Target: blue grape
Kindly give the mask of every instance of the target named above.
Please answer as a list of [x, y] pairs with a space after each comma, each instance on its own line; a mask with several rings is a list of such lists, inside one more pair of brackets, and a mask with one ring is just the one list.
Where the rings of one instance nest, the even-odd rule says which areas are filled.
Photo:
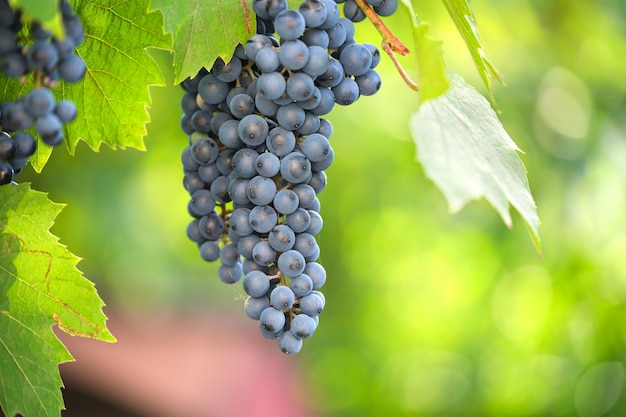
[[298, 234], [295, 239], [295, 243], [293, 248], [302, 254], [305, 258], [311, 256], [319, 249], [316, 241], [314, 237], [308, 233], [304, 232]]
[[300, 70], [305, 66], [309, 58], [309, 51], [307, 45], [299, 39], [295, 39], [293, 40], [289, 40], [283, 43], [279, 52], [279, 58], [282, 65], [291, 70]]
[[257, 173], [264, 177], [271, 178], [275, 176], [279, 172], [280, 168], [280, 159], [274, 154], [270, 152], [260, 153], [257, 158], [255, 164]]
[[230, 243], [223, 246], [220, 252], [219, 257], [222, 264], [227, 265], [233, 265], [240, 261], [241, 256], [236, 245]]
[[248, 148], [242, 148], [236, 152], [233, 156], [232, 161], [232, 165], [234, 173], [240, 178], [249, 179], [257, 175], [256, 166], [256, 161], [259, 155], [255, 150]]
[[255, 109], [255, 100], [247, 94], [243, 94], [239, 93], [230, 102], [229, 109], [234, 116], [241, 119], [248, 115], [253, 113]]
[[208, 214], [201, 217], [198, 224], [200, 234], [207, 240], [217, 240], [222, 234], [225, 230], [225, 224], [223, 219], [214, 211]]
[[191, 155], [194, 160], [199, 164], [204, 165], [213, 164], [217, 160], [219, 153], [219, 149], [217, 144], [212, 138], [208, 137], [200, 137], [193, 142], [191, 146]]
[[285, 275], [289, 277], [295, 277], [301, 274], [304, 270], [306, 263], [304, 258], [302, 254], [295, 250], [291, 249], [286, 251], [279, 255], [277, 262], [279, 270]]
[[285, 324], [285, 318], [284, 313], [278, 310], [273, 307], [267, 307], [260, 315], [260, 327], [269, 332], [275, 334], [277, 334], [282, 331]]
[[335, 1], [333, 0], [321, 0], [324, 4], [327, 11], [327, 16], [325, 20], [319, 27], [323, 29], [328, 29], [334, 26], [339, 20], [340, 16], [340, 12]]
[[307, 276], [309, 276], [312, 281], [314, 290], [317, 290], [323, 286], [326, 281], [326, 272], [323, 266], [316, 262], [307, 262], [304, 272]]
[[308, 211], [311, 221], [309, 227], [304, 231], [314, 236], [316, 235], [322, 230], [323, 226], [323, 222], [322, 218], [318, 212], [311, 210]]
[[326, 87], [333, 87], [339, 84], [343, 80], [344, 76], [344, 70], [343, 66], [340, 61], [334, 58], [330, 58], [329, 61], [328, 66], [325, 72], [317, 77], [316, 82], [319, 86]]
[[231, 214], [229, 220], [230, 229], [232, 229], [238, 235], [243, 237], [249, 235], [254, 231], [249, 221], [250, 213], [250, 209], [246, 208], [236, 208]]
[[271, 178], [264, 177], [259, 175], [252, 178], [248, 183], [247, 192], [248, 199], [254, 204], [258, 206], [268, 205], [272, 202], [276, 193], [276, 185]]
[[282, 158], [281, 162], [280, 173], [288, 182], [295, 184], [303, 182], [308, 178], [311, 173], [310, 162], [302, 152], [292, 152]]
[[264, 35], [258, 34], [254, 35], [246, 42], [245, 49], [246, 54], [249, 59], [254, 60], [258, 51], [264, 48], [270, 47], [272, 46], [272, 42], [269, 37]]
[[247, 145], [253, 147], [257, 146], [265, 142], [268, 135], [269, 129], [268, 125], [264, 118], [255, 114], [251, 114], [244, 117], [240, 122], [238, 126], [238, 130], [239, 138]]
[[269, 244], [275, 251], [280, 252], [284, 252], [291, 249], [294, 245], [296, 241], [296, 236], [293, 230], [289, 226], [280, 224], [276, 226], [269, 232], [268, 239]]
[[254, 320], [259, 320], [262, 312], [270, 306], [269, 298], [266, 296], [256, 298], [254, 297], [248, 297], [245, 302], [245, 311], [248, 317]]
[[370, 66], [370, 70], [376, 68], [379, 63], [381, 58], [380, 53], [380, 52], [377, 47], [377, 46], [371, 43], [363, 43], [365, 44], [361, 44], [366, 47], [370, 52], [372, 56], [372, 62]]
[[220, 251], [219, 244], [214, 241], [207, 240], [201, 244], [199, 248], [202, 259], [208, 262], [213, 262], [219, 259]]
[[303, 17], [307, 28], [315, 28], [323, 24], [327, 17], [327, 13], [325, 5], [321, 2], [316, 0], [307, 0], [300, 4], [299, 11]]
[[332, 91], [335, 96], [335, 100], [337, 104], [342, 105], [348, 105], [352, 104], [357, 101], [360, 96], [360, 92], [358, 84], [352, 78], [348, 77], [344, 77], [336, 86], [332, 87]]
[[237, 244], [238, 250], [242, 257], [248, 258], [252, 258], [253, 254], [253, 249], [256, 244], [260, 241], [260, 237], [256, 234], [253, 233], [246, 236], [240, 238]]
[[329, 46], [329, 38], [328, 33], [324, 30], [316, 28], [313, 28], [306, 31], [301, 38], [301, 40], [310, 46], [317, 46], [321, 47], [325, 49]]
[[270, 282], [266, 274], [260, 271], [251, 271], [246, 274], [243, 280], [243, 289], [249, 296], [257, 298], [265, 295], [269, 291], [270, 287]]
[[257, 90], [259, 95], [264, 98], [269, 100], [273, 100], [277, 99], [282, 96], [285, 91], [286, 87], [286, 81], [284, 77], [281, 73], [277, 72], [268, 72], [270, 73], [265, 73], [260, 76], [257, 81]]
[[289, 310], [293, 305], [295, 301], [295, 295], [291, 289], [291, 288], [282, 285], [274, 287], [270, 294], [270, 302], [273, 307], [278, 310], [285, 312]]
[[233, 171], [232, 163], [232, 159], [235, 153], [235, 150], [229, 149], [223, 149], [220, 153], [216, 161], [216, 165], [219, 171], [223, 175], [228, 175]]
[[290, 332], [284, 332], [279, 336], [278, 345], [282, 352], [289, 355], [298, 353], [301, 349], [303, 344], [303, 340], [295, 336]]
[[271, 264], [276, 261], [277, 252], [272, 248], [269, 242], [265, 240], [261, 240], [253, 247], [252, 254], [252, 258], [257, 264], [266, 266]]
[[316, 197], [314, 189], [310, 185], [306, 184], [299, 184], [293, 187], [293, 191], [298, 195], [299, 207], [307, 209], [312, 205]]
[[326, 175], [324, 171], [317, 171], [312, 173], [312, 175], [308, 183], [314, 190], [317, 194], [321, 193], [326, 186], [327, 180]]
[[360, 44], [355, 43], [347, 46], [341, 51], [340, 58], [341, 63], [344, 69], [347, 74], [356, 76], [364, 74], [368, 70], [370, 69], [372, 62], [372, 55], [369, 49], [365, 46]]
[[213, 164], [201, 165], [197, 168], [197, 173], [199, 178], [206, 183], [212, 183], [215, 179], [221, 175], [217, 167], [216, 163]]
[[229, 183], [229, 178], [226, 176], [220, 176], [211, 183], [210, 188], [210, 192], [214, 200], [219, 203], [226, 203], [232, 200], [231, 199], [228, 191]]
[[316, 162], [324, 160], [330, 152], [331, 147], [329, 142], [327, 138], [320, 134], [315, 133], [306, 137], [302, 143], [301, 148], [303, 154], [311, 161]]
[[211, 71], [215, 76], [218, 79], [226, 83], [232, 82], [236, 80], [239, 76], [241, 72], [242, 68], [242, 63], [240, 59], [235, 56], [233, 56], [229, 62], [225, 63], [221, 57], [218, 57], [215, 61], [212, 67]]
[[299, 208], [292, 213], [286, 216], [285, 222], [294, 232], [299, 233], [303, 232], [310, 226], [311, 220], [307, 210], [302, 208]]
[[274, 25], [276, 32], [283, 41], [298, 39], [304, 32], [306, 23], [302, 14], [296, 10], [286, 9], [279, 13], [275, 18]]
[[53, 111], [55, 104], [55, 99], [52, 93], [48, 88], [42, 87], [32, 90], [25, 98], [25, 110], [33, 117], [43, 116]]
[[249, 180], [241, 178], [235, 178], [229, 181], [228, 188], [228, 193], [232, 202], [236, 204], [245, 205], [251, 203], [247, 195], [247, 189]]
[[381, 85], [381, 79], [379, 74], [373, 69], [369, 69], [366, 73], [355, 77], [355, 81], [359, 87], [359, 91], [361, 95], [369, 96], [375, 94], [380, 89]]
[[280, 126], [288, 130], [297, 130], [304, 122], [306, 117], [305, 112], [297, 103], [290, 103], [280, 107], [277, 112], [276, 118]]
[[298, 314], [291, 320], [290, 327], [290, 332], [295, 336], [301, 339], [306, 339], [313, 335], [317, 326], [317, 321], [310, 316], [306, 314]]
[[312, 171], [321, 171], [326, 169], [329, 168], [334, 160], [334, 152], [332, 147], [329, 147], [329, 152], [326, 156], [326, 158], [320, 161], [312, 162], [311, 165]]
[[69, 100], [60, 100], [54, 107], [54, 112], [59, 118], [63, 123], [69, 123], [76, 119], [77, 115], [77, 109], [75, 103]]
[[294, 293], [296, 297], [302, 297], [310, 294], [313, 289], [313, 281], [307, 274], [303, 273], [298, 276], [291, 279], [290, 283], [290, 287]]
[[333, 49], [338, 48], [343, 45], [347, 38], [347, 32], [344, 26], [341, 22], [337, 22], [332, 28], [326, 29], [329, 36], [329, 48]]
[[293, 132], [288, 130], [281, 127], [274, 127], [269, 133], [266, 142], [267, 147], [271, 152], [280, 157], [290, 154], [293, 150], [297, 141]]
[[330, 59], [326, 49], [320, 46], [314, 45], [308, 46], [309, 54], [309, 58], [306, 64], [302, 69], [302, 71], [312, 77], [316, 77], [321, 75], [325, 73], [329, 65]]
[[277, 223], [278, 218], [275, 210], [271, 207], [267, 205], [261, 206], [255, 206], [250, 212], [249, 220], [250, 224], [254, 231], [261, 233], [266, 233], [270, 231]]
[[274, 208], [281, 214], [285, 215], [293, 213], [299, 206], [299, 198], [297, 193], [292, 190], [288, 189], [282, 189], [277, 192], [274, 198], [273, 203]]
[[312, 317], [316, 316], [322, 312], [324, 307], [324, 300], [317, 293], [313, 292], [308, 295], [301, 298], [299, 302], [302, 313], [306, 314]]
[[44, 40], [38, 40], [29, 46], [26, 52], [26, 60], [28, 67], [34, 70], [50, 70], [58, 63], [58, 53], [52, 44]]
[[280, 64], [278, 53], [272, 48], [264, 48], [259, 50], [256, 56], [255, 60], [256, 64], [263, 73], [269, 73], [273, 72], [277, 70]]
[[343, 7], [344, 14], [348, 19], [354, 22], [359, 22], [363, 21], [366, 17], [365, 13], [361, 10], [354, 0], [347, 0], [344, 4], [344, 9]]
[[37, 145], [36, 141], [33, 136], [25, 132], [21, 131], [14, 134], [12, 138], [15, 146], [15, 157], [20, 158], [25, 158], [29, 157], [35, 153]]
[[84, 61], [78, 56], [74, 54], [63, 57], [60, 61], [58, 67], [59, 76], [65, 81], [70, 83], [77, 82], [83, 79], [86, 72], [86, 67]]
[[280, 105], [276, 104], [273, 100], [265, 99], [267, 98], [262, 97], [257, 93], [255, 100], [255, 106], [257, 110], [266, 116], [272, 116], [276, 115], [278, 109], [279, 109]]
[[394, 14], [398, 7], [398, 0], [384, 0], [383, 3], [377, 6], [374, 6], [374, 9], [377, 14], [384, 17], [393, 15]]
[[229, 265], [221, 264], [218, 268], [218, 275], [221, 281], [227, 284], [233, 284], [237, 282], [241, 279], [243, 273], [242, 266], [241, 262], [238, 262], [233, 265]]
[[198, 87], [198, 93], [205, 102], [212, 104], [218, 104], [227, 98], [226, 97], [229, 91], [229, 85], [226, 83], [220, 80], [213, 74], [206, 74], [200, 81]]
[[[311, 109], [311, 112], [316, 115], [324, 115], [329, 113], [334, 108], [335, 102], [335, 96], [331, 89], [324, 88], [320, 88], [320, 102], [315, 108]], [[318, 132], [323, 134], [323, 132]]]

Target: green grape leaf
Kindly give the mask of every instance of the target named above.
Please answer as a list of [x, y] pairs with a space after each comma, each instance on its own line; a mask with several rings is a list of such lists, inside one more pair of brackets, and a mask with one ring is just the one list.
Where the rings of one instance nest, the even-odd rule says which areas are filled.
[[446, 65], [443, 58], [442, 41], [435, 40], [427, 35], [429, 25], [422, 23], [414, 28], [414, 33], [419, 73], [420, 99], [421, 103], [441, 95], [449, 88], [450, 83], [445, 74]]
[[[143, 138], [146, 134], [145, 124], [150, 121], [148, 109], [151, 103], [149, 85], [165, 85], [164, 79], [156, 63], [148, 52], [148, 48], [169, 48], [171, 38], [163, 33], [163, 20], [158, 12], [147, 13], [148, 0], [125, 1], [113, 3], [107, 0], [73, 0], [72, 4], [73, 10], [82, 20], [85, 32], [84, 40], [77, 50], [77, 54], [84, 59], [87, 67], [85, 78], [75, 83], [60, 82], [54, 92], [58, 100], [67, 99], [75, 102], [78, 110], [77, 119], [63, 127], [69, 152], [73, 154], [79, 141], [83, 140], [93, 149], [97, 151], [103, 142], [114, 149], [130, 147], [145, 150]], [[22, 80], [0, 76], [0, 91], [4, 101], [16, 101], [34, 88], [34, 78], [32, 74]], [[41, 172], [53, 150], [39, 141], [37, 152], [29, 159], [35, 170]]]
[[519, 149], [507, 133], [487, 100], [458, 75], [450, 74], [451, 88], [443, 95], [423, 103], [411, 119], [411, 132], [417, 147], [417, 156], [424, 168], [426, 175], [433, 180], [446, 197], [452, 211], [458, 211], [470, 200], [485, 197], [501, 216], [507, 226], [512, 227], [509, 203], [518, 211], [527, 224], [536, 247], [541, 252], [539, 233], [539, 216], [529, 187], [525, 168], [517, 153]]
[[86, 63], [87, 72], [83, 81], [76, 83], [62, 83], [59, 89], [61, 96], [75, 101], [79, 112], [78, 118], [66, 127], [68, 149], [73, 153], [79, 140], [83, 139], [93, 150], [98, 150], [102, 141], [114, 149], [129, 147], [145, 150], [143, 138], [146, 134], [145, 124], [150, 121], [148, 110], [151, 101], [149, 85], [165, 85], [163, 77], [155, 61], [147, 52], [147, 48], [167, 48], [171, 40], [163, 32], [163, 18], [157, 13], [148, 13], [148, 0], [111, 2], [107, 0], [80, 0], [73, 3], [74, 10], [82, 19], [85, 29], [85, 39], [77, 51]]
[[[152, 0], [151, 9], [160, 10], [164, 17], [165, 31], [172, 34], [173, 38], [174, 64], [174, 83], [179, 83], [186, 78], [195, 76], [200, 69], [204, 67], [210, 68], [215, 60], [219, 57], [227, 61], [232, 57], [235, 47], [240, 43], [244, 45], [250, 36], [256, 33], [256, 22], [251, 0], [214, 0], [210, 1], [196, 0]], [[288, 0], [288, 6], [296, 9], [302, 0]]]
[[477, 26], [470, 7], [468, 0], [443, 0], [443, 2], [466, 44], [481, 77], [488, 91], [491, 101], [495, 103], [492, 90], [491, 81], [492, 76], [501, 82], [503, 82], [502, 76], [488, 59], [483, 49], [478, 35]]
[[48, 0], [8, 0], [13, 10], [18, 8], [22, 10], [22, 21], [29, 22], [34, 20], [42, 23], [43, 27], [61, 38], [64, 32], [61, 15], [58, 7], [57, 2]]
[[183, 0], [179, 1], [163, 0], [152, 0], [152, 8], [160, 10], [163, 14], [165, 22], [165, 30], [173, 35], [174, 63], [174, 82], [179, 83], [187, 77], [193, 77], [203, 67], [210, 67], [218, 56], [228, 61], [231, 57], [238, 43], [245, 44], [246, 40], [255, 32], [255, 16], [251, 6], [239, 0], [214, 0], [210, 1], [196, 0]]
[[418, 22], [417, 16], [410, 0], [401, 0], [401, 4], [403, 5], [411, 20], [415, 45], [415, 55], [418, 68], [418, 80], [420, 99], [422, 103], [428, 100], [443, 94], [448, 88], [450, 83], [445, 74], [446, 66], [443, 56], [442, 41], [434, 39], [428, 35], [430, 24]]
[[72, 360], [71, 355], [51, 330], [55, 324], [66, 333], [111, 342], [116, 341], [106, 327], [106, 318], [102, 311], [103, 303], [91, 282], [86, 279], [75, 266], [79, 260], [48, 231], [63, 205], [51, 202], [44, 193], [33, 191], [27, 183], [16, 186], [4, 186], [0, 193], [0, 385], [0, 405], [7, 416], [11, 417], [18, 413], [26, 417], [40, 417], [59, 416], [64, 403], [60, 390], [62, 384], [57, 364]]

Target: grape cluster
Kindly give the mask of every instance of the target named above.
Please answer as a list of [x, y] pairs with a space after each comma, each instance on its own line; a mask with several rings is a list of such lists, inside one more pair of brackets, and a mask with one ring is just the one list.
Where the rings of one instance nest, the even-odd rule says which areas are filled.
[[326, 281], [326, 271], [318, 261], [320, 250], [315, 237], [323, 228], [318, 195], [325, 187], [327, 179], [325, 171], [333, 162], [334, 152], [329, 140], [333, 131], [332, 124], [324, 117], [336, 105], [352, 105], [360, 96], [376, 94], [382, 83], [375, 69], [380, 59], [379, 51], [374, 45], [355, 43], [353, 22], [342, 17], [335, 0], [304, 0], [298, 10], [288, 9], [286, 0], [255, 0], [252, 5], [257, 18], [257, 33], [244, 45], [238, 45], [228, 63], [219, 58], [209, 67], [183, 82], [181, 128], [189, 137], [189, 145], [182, 151], [183, 183], [190, 195], [188, 211], [193, 218], [187, 228], [187, 236], [198, 245], [201, 257], [208, 262], [219, 261], [218, 276], [224, 283], [237, 283], [243, 276], [243, 287], [248, 296], [244, 309], [250, 318], [258, 320], [261, 333], [267, 338], [278, 339], [279, 349], [288, 354], [297, 353], [305, 340], [315, 332], [325, 303], [325, 296], [319, 291]]
[[[398, 7], [398, 0], [365, 0], [365, 2], [377, 15], [385, 17], [390, 16], [395, 13]], [[343, 8], [344, 14], [347, 18], [354, 22], [358, 22], [363, 21], [366, 17], [365, 13], [361, 9], [354, 0], [334, 0], [338, 3], [342, 3], [344, 4]]]
[[22, 21], [22, 13], [20, 9], [13, 9], [6, 0], [0, 0], [0, 71], [3, 75], [23, 80], [31, 73], [34, 78], [35, 88], [16, 101], [4, 101], [0, 103], [0, 123], [2, 130], [0, 134], [0, 185], [10, 183], [36, 149], [36, 140], [24, 131], [33, 127], [46, 145], [55, 146], [61, 143], [64, 137], [62, 127], [76, 118], [77, 110], [73, 101], [63, 100], [57, 102], [51, 90], [61, 80], [67, 82], [76, 82], [82, 79], [86, 71], [84, 61], [75, 54], [75, 48], [82, 43], [84, 36], [83, 26], [79, 17], [73, 13], [71, 6], [64, 0], [59, 1], [59, 8], [62, 18], [65, 36], [61, 38], [56, 37], [42, 27], [41, 22], [33, 21], [26, 25]]

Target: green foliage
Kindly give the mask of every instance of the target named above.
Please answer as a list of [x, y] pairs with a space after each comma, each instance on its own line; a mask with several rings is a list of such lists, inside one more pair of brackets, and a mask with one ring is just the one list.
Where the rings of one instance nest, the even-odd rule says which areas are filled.
[[147, 109], [151, 103], [148, 85], [164, 85], [164, 80], [153, 58], [147, 52], [148, 48], [168, 48], [168, 37], [163, 34], [163, 21], [159, 13], [147, 13], [148, 0], [112, 3], [107, 0], [85, 1], [80, 0], [73, 5], [76, 13], [83, 19], [86, 34], [84, 42], [78, 49], [78, 54], [85, 60], [88, 70], [83, 82], [72, 84], [63, 84], [60, 89], [61, 95], [75, 101], [79, 110], [79, 118], [67, 126], [69, 152], [74, 152], [80, 138], [84, 140], [96, 151], [102, 142], [114, 148], [130, 147], [144, 149], [143, 137], [146, 133], [145, 125], [150, 119]]
[[[227, 61], [231, 58], [235, 48], [239, 43], [245, 44], [249, 37], [256, 32], [256, 22], [251, 0], [242, 0], [215, 0], [210, 2], [199, 0], [183, 1], [151, 0], [151, 10], [159, 10], [163, 13], [165, 31], [173, 36], [174, 78], [174, 83], [179, 83], [186, 78], [195, 76], [200, 68], [210, 66], [219, 57]], [[293, 8], [300, 4], [301, 0], [289, 0], [288, 5]]]
[[58, 416], [63, 404], [60, 388], [62, 384], [56, 364], [72, 360], [70, 354], [52, 331], [51, 326], [56, 325], [68, 334], [94, 338], [111, 342], [115, 340], [105, 326], [106, 318], [101, 310], [103, 303], [96, 292], [93, 283], [84, 278], [76, 266], [79, 259], [67, 250], [49, 230], [62, 206], [49, 201], [45, 194], [31, 190], [27, 183], [12, 187], [6, 185], [0, 194], [0, 239], [0, 370], [0, 403], [8, 417], [20, 413], [27, 417]]
[[23, 19], [26, 21], [36, 20], [42, 23], [44, 27], [51, 31], [58, 36], [63, 36], [63, 28], [61, 15], [58, 11], [57, 3], [55, 1], [45, 0], [9, 0], [10, 5], [14, 8], [21, 8], [24, 14]]
[[443, 57], [442, 42], [434, 39], [428, 36], [429, 25], [423, 23], [414, 27], [414, 33], [419, 72], [420, 98], [421, 104], [430, 99], [437, 97], [444, 93], [449, 88], [450, 83], [445, 74], [445, 63]]
[[479, 39], [477, 28], [468, 0], [442, 0], [465, 42], [473, 59], [475, 64], [493, 102], [494, 102], [493, 93], [491, 86], [491, 78], [492, 76], [501, 81], [501, 76], [492, 64], [487, 58]]
[[434, 39], [427, 35], [430, 25], [426, 23], [419, 23], [416, 15], [410, 0], [402, 0], [401, 4], [403, 5], [408, 14], [412, 24], [414, 43], [415, 41], [415, 56], [418, 66], [418, 84], [420, 87], [420, 99], [422, 103], [430, 99], [438, 96], [444, 93], [450, 85], [450, 83], [445, 74], [446, 65], [443, 56], [442, 41]]
[[[146, 135], [145, 124], [150, 120], [148, 111], [151, 101], [148, 86], [165, 84], [162, 75], [153, 59], [147, 52], [147, 48], [168, 48], [168, 36], [163, 34], [162, 19], [159, 13], [147, 13], [147, 0], [109, 4], [108, 0], [84, 1], [73, 2], [73, 7], [83, 20], [86, 34], [84, 42], [78, 49], [78, 54], [84, 59], [87, 66], [87, 73], [84, 80], [78, 83], [61, 83], [55, 91], [56, 96], [73, 100], [76, 104], [79, 112], [76, 120], [65, 127], [66, 143], [70, 152], [74, 152], [78, 143], [82, 138], [93, 150], [98, 150], [102, 142], [112, 147], [146, 149], [142, 138]], [[34, 81], [31, 76], [24, 81], [0, 76], [0, 88], [4, 100], [16, 100], [31, 90]], [[53, 149], [39, 141], [37, 152], [31, 159], [31, 163], [37, 172], [42, 171]]]
[[218, 56], [228, 61], [232, 55], [235, 47], [239, 43], [245, 44], [246, 40], [253, 34], [256, 26], [254, 19], [254, 14], [250, 9], [247, 13], [240, 1], [226, 0], [207, 1], [197, 0], [174, 2], [167, 0], [152, 0], [151, 7], [161, 11], [165, 19], [165, 30], [173, 35], [174, 65], [175, 77], [174, 82], [178, 83], [187, 77], [193, 77], [202, 67], [211, 65]]
[[451, 77], [453, 85], [444, 95], [422, 104], [411, 120], [412, 133], [417, 145], [418, 158], [422, 164], [426, 173], [444, 193], [453, 211], [458, 211], [469, 201], [484, 196], [498, 212], [506, 224], [510, 227], [512, 222], [509, 212], [509, 203], [513, 205], [523, 217], [529, 227], [538, 250], [540, 250], [539, 233], [539, 220], [535, 204], [530, 191], [524, 167], [517, 154], [519, 149], [504, 129], [488, 102], [478, 92], [456, 75]]

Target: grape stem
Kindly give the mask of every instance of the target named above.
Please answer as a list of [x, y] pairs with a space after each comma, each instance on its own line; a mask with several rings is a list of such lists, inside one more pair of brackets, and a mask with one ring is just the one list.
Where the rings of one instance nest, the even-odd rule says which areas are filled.
[[395, 66], [400, 75], [407, 85], [412, 89], [419, 92], [420, 89], [418, 84], [413, 81], [407, 73], [395, 55], [392, 48], [390, 44], [384, 41], [383, 40], [382, 45], [383, 50], [388, 54]]
[[375, 11], [365, 0], [355, 0], [356, 3], [366, 16], [379, 32], [383, 38], [382, 43], [382, 48], [390, 57], [401, 77], [410, 88], [416, 91], [419, 91], [419, 85], [410, 78], [395, 55], [395, 53], [405, 56], [410, 53], [409, 49], [405, 46], [401, 40], [389, 30]]

